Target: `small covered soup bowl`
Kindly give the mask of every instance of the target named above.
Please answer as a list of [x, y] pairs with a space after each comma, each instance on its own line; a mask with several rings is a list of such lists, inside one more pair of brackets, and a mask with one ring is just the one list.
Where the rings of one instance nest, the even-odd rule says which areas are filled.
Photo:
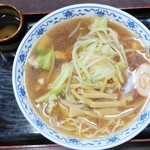
[[15, 7], [11, 5], [7, 4], [0, 4], [0, 51], [4, 52], [5, 53], [16, 51], [22, 39], [26, 32], [27, 26], [25, 22], [24, 17], [20, 11]]

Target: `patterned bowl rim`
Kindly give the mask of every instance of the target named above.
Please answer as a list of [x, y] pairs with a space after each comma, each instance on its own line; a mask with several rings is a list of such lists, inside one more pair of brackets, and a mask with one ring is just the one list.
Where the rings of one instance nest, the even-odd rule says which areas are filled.
[[[108, 9], [112, 11], [116, 14], [118, 14], [118, 13], [127, 17], [132, 20], [144, 30], [145, 32], [150, 33], [148, 29], [137, 19], [129, 14], [117, 8], [110, 6], [101, 4], [91, 3], [86, 3], [82, 4], [77, 4], [64, 7], [57, 10], [47, 15], [37, 22], [29, 31], [25, 36], [22, 41], [17, 50], [13, 65], [12, 76], [13, 88], [16, 99], [17, 102], [22, 112], [25, 117], [34, 128], [45, 137], [50, 140], [61, 145], [69, 148], [78, 149], [85, 149], [85, 145], [86, 147], [86, 149], [106, 149], [114, 147], [126, 142], [127, 141], [131, 139], [141, 132], [149, 123], [150, 121], [150, 109], [148, 109], [148, 107], [150, 104], [148, 103], [142, 112], [143, 112], [136, 121], [137, 120], [142, 118], [146, 119], [141, 124], [139, 128], [138, 126], [138, 130], [137, 130], [128, 136], [120, 140], [121, 139], [117, 139], [117, 134], [116, 134], [111, 138], [107, 138], [108, 142], [108, 144], [106, 144], [101, 147], [100, 146], [102, 145], [94, 145], [93, 142], [99, 142], [98, 139], [94, 141], [95, 140], [83, 140], [80, 142], [88, 141], [89, 143], [85, 144], [81, 144], [80, 146], [76, 144], [69, 143], [61, 141], [58, 141], [58, 139], [55, 139], [44, 132], [39, 128], [35, 124], [28, 115], [24, 108], [23, 109], [22, 103], [20, 100], [20, 95], [19, 95], [16, 82], [17, 78], [17, 74], [16, 68], [18, 67], [19, 61], [20, 51], [21, 53], [22, 48], [25, 43], [26, 40], [34, 30], [40, 26], [45, 20], [47, 20], [53, 16], [54, 16], [61, 13], [62, 12], [67, 10], [71, 10], [85, 7], [86, 8], [92, 8], [90, 9], [97, 8]], [[148, 48], [150, 52], [150, 45], [148, 45], [149, 46]], [[124, 134], [125, 131], [123, 130], [122, 134]], [[20, 80], [23, 80], [23, 76], [22, 74], [22, 79]], [[150, 40], [150, 36], [145, 38], [147, 38], [149, 37]], [[146, 110], [149, 110], [147, 113]], [[122, 136], [121, 134], [118, 136]]]

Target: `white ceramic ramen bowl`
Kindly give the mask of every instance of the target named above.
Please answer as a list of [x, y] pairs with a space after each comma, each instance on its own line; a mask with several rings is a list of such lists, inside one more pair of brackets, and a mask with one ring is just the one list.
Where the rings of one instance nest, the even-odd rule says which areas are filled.
[[49, 127], [40, 119], [32, 107], [28, 99], [27, 94], [25, 89], [24, 76], [24, 68], [27, 57], [29, 53], [35, 44], [38, 39], [47, 31], [52, 27], [57, 24], [74, 17], [81, 16], [92, 16], [97, 14], [100, 15], [104, 15], [108, 16], [114, 20], [118, 21], [121, 24], [127, 27], [132, 31], [138, 35], [146, 45], [149, 52], [150, 50], [150, 32], [142, 23], [132, 16], [123, 11], [116, 8], [104, 5], [98, 4], [78, 4], [76, 5], [68, 6], [55, 11], [49, 14], [36, 23], [32, 28], [26, 35], [22, 41], [17, 51], [13, 67], [13, 76], [12, 78], [14, 91], [17, 102], [22, 112], [26, 118], [43, 136], [52, 141], [63, 146], [75, 149], [105, 149], [113, 147], [121, 144], [131, 139], [141, 132], [150, 122], [150, 102], [148, 102], [146, 106], [132, 124], [126, 128], [117, 133], [112, 136], [105, 138], [101, 138], [90, 140], [83, 140], [64, 135], [61, 134]]

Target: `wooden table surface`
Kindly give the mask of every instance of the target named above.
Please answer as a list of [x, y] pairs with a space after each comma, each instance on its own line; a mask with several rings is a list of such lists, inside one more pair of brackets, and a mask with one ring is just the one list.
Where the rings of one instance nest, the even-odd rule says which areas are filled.
[[45, 13], [49, 13], [59, 8], [70, 5], [74, 4], [85, 3], [95, 3], [104, 4], [112, 6], [123, 9], [130, 9], [137, 8], [135, 9], [144, 8], [150, 8], [150, 0], [0, 0], [0, 3], [4, 3], [11, 4], [15, 6], [20, 10], [21, 10], [23, 14], [34, 14]]

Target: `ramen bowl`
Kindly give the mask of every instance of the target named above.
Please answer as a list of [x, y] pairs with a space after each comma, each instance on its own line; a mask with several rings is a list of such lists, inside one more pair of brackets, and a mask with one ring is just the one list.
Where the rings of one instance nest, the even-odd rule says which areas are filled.
[[106, 16], [118, 22], [122, 25], [128, 28], [140, 38], [145, 44], [148, 52], [150, 51], [150, 42], [149, 44], [150, 36], [150, 32], [142, 23], [132, 16], [123, 11], [116, 8], [104, 5], [98, 4], [78, 4], [76, 5], [68, 6], [55, 11], [49, 14], [35, 24], [31, 29], [26, 35], [22, 41], [17, 51], [14, 62], [13, 69], [13, 78], [12, 76], [13, 83], [13, 87], [16, 99], [19, 106], [22, 112], [26, 118], [35, 129], [45, 137], [50, 140], [56, 143], [69, 148], [76, 149], [106, 149], [114, 147], [126, 142], [131, 139], [137, 135], [149, 124], [150, 120], [150, 103], [148, 100], [145, 106], [140, 112], [138, 116], [126, 127], [119, 131], [113, 134], [106, 137], [93, 139], [82, 139], [67, 135], [63, 134], [52, 128], [47, 125], [39, 116], [31, 104], [26, 90], [24, 74], [26, 61], [29, 54], [39, 38], [50, 29], [54, 26], [65, 21], [75, 17], [82, 16], [96, 16], [94, 15]]

